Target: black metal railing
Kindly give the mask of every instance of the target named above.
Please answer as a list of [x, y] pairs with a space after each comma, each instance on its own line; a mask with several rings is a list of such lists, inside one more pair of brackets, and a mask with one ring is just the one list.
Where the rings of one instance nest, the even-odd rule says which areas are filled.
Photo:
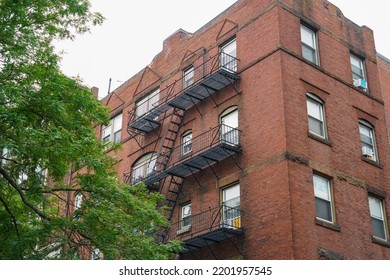
[[[219, 145], [224, 144], [232, 146], [238, 146], [240, 142], [240, 136], [241, 132], [239, 129], [231, 127], [226, 125], [221, 124], [191, 139], [191, 143], [187, 142], [181, 144], [173, 149], [170, 155], [170, 158], [166, 167], [168, 168], [179, 163], [187, 160], [190, 158], [200, 154]], [[191, 146], [191, 150], [187, 149]], [[159, 159], [156, 160], [159, 162]]]
[[[150, 114], [152, 120], [157, 120], [154, 118], [171, 108], [170, 103], [176, 98], [187, 92], [192, 88], [200, 84], [202, 81], [211, 76], [222, 71], [230, 74], [237, 75], [237, 67], [238, 59], [225, 53], [220, 53], [208, 59], [200, 65], [196, 67], [194, 67], [192, 71], [186, 72], [187, 76], [191, 75], [191, 83], [183, 77], [180, 79], [176, 80], [165, 88], [159, 90], [159, 100], [150, 101], [155, 97], [146, 98], [139, 103], [129, 113], [128, 127], [132, 127], [141, 117]], [[142, 107], [140, 106], [150, 108], [147, 112], [142, 111], [141, 115], [137, 115], [137, 107]], [[151, 103], [146, 106], [146, 102]]]
[[182, 220], [176, 223], [172, 223], [170, 228], [167, 231], [165, 239], [166, 241], [170, 240], [179, 239], [183, 240], [195, 237], [210, 232], [223, 229], [228, 229], [237, 230], [242, 228], [241, 218], [243, 213], [239, 207], [230, 207], [223, 204], [223, 205], [214, 208], [210, 208], [203, 212], [189, 216]]
[[[238, 147], [240, 143], [241, 130], [222, 124], [221, 124], [193, 138], [190, 144], [188, 141], [177, 146], [168, 154], [157, 155], [157, 158], [147, 162], [132, 169], [130, 173], [125, 174], [125, 183], [135, 184], [141, 181], [145, 181], [148, 184], [153, 184], [162, 177], [160, 175], [171, 167], [182, 163], [209, 150], [220, 146], [229, 147]], [[187, 150], [191, 145], [191, 151]]]

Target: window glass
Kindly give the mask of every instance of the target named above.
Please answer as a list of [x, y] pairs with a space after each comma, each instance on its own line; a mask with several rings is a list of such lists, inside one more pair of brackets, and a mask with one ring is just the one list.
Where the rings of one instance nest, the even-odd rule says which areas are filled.
[[181, 208], [181, 227], [187, 227], [191, 225], [191, 203], [184, 205]]
[[191, 65], [191, 67], [186, 69], [183, 73], [183, 88], [185, 88], [193, 84], [194, 82], [194, 69]]
[[359, 121], [359, 126], [360, 137], [362, 152], [363, 156], [367, 158], [372, 160], [377, 161], [378, 157], [377, 156], [376, 148], [374, 131], [370, 124], [367, 123], [363, 121]]
[[236, 49], [236, 40], [234, 39], [221, 46], [220, 50], [221, 54], [220, 59], [220, 65], [225, 69], [232, 71], [237, 71], [237, 65], [236, 54], [237, 56]]
[[302, 54], [304, 58], [312, 62], [312, 63], [319, 64], [318, 62], [317, 43], [316, 32], [313, 30], [304, 25], [301, 25], [301, 34], [302, 50]]
[[155, 171], [155, 169], [157, 158], [157, 154], [155, 153], [149, 153], [137, 160], [133, 166], [132, 170], [131, 183], [135, 184], [141, 181], [151, 174]]
[[363, 60], [351, 54], [350, 58], [353, 78], [355, 80], [361, 79], [365, 80], [365, 77]]
[[221, 140], [226, 143], [229, 144], [235, 145], [239, 144], [238, 122], [238, 110], [234, 107], [226, 110], [226, 113], [223, 113], [221, 117]]
[[158, 106], [159, 98], [159, 89], [156, 89], [156, 90], [152, 92], [137, 102], [136, 103], [136, 117], [140, 117], [142, 116], [154, 108]]
[[188, 132], [186, 132], [182, 137], [182, 155], [184, 155], [189, 154], [192, 150], [192, 132], [190, 131]]
[[383, 204], [383, 200], [380, 199], [372, 196], [369, 196], [369, 206], [371, 218], [372, 227], [373, 235], [376, 237], [383, 239], [387, 239], [387, 235], [385, 219], [384, 214]]
[[315, 174], [313, 177], [314, 190], [316, 210], [316, 216], [317, 218], [331, 222], [334, 220], [333, 215], [333, 211], [332, 198], [330, 186], [330, 180], [324, 177]]
[[315, 134], [324, 138], [326, 138], [326, 134], [324, 116], [324, 105], [319, 100], [308, 97], [307, 100], [308, 119], [309, 125], [309, 131], [314, 134]]

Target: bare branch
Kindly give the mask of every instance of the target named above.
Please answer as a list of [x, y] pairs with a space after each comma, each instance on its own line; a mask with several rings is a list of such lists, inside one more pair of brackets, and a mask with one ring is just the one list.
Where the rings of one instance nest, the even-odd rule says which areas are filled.
[[27, 200], [23, 191], [13, 179], [7, 174], [6, 170], [4, 170], [0, 165], [0, 173], [3, 177], [19, 194], [23, 203], [30, 208], [40, 217], [45, 220], [50, 220], [50, 218], [45, 215], [45, 214]]

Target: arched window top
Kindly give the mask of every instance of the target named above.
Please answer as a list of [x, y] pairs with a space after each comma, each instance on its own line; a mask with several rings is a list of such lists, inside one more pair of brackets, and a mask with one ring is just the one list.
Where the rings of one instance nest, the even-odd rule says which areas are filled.
[[229, 107], [223, 111], [220, 115], [220, 117], [221, 119], [230, 114], [233, 113], [233, 112], [238, 110], [238, 108], [235, 104], [234, 106]]
[[372, 129], [374, 129], [374, 125], [368, 121], [364, 119], [359, 119], [359, 123]]
[[308, 92], [306, 94], [307, 98], [309, 98], [318, 102], [322, 104], [324, 104], [325, 103], [323, 99], [322, 99], [316, 95], [312, 93]]
[[143, 180], [154, 172], [155, 170], [157, 158], [157, 153], [155, 152], [152, 152], [145, 154], [139, 158], [135, 161], [132, 167], [131, 184], [134, 184], [139, 182]]

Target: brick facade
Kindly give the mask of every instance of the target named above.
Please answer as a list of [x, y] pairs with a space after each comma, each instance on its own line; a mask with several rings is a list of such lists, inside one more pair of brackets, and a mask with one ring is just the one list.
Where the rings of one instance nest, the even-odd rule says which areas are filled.
[[[150, 152], [159, 152], [169, 127], [172, 108], [154, 119], [160, 123], [154, 130], [144, 133], [128, 127], [137, 101], [155, 89], [160, 88], [160, 106], [166, 94], [181, 92], [183, 71], [194, 64], [194, 80], [209, 59], [217, 57], [223, 44], [235, 37], [238, 63], [237, 78], [186, 110], [175, 136], [174, 150], [180, 145], [181, 134], [192, 129], [192, 150], [200, 136], [218, 125], [225, 111], [237, 108], [240, 134], [239, 151], [221, 160], [212, 160], [198, 170], [183, 164], [192, 171], [190, 175], [186, 175], [175, 200], [171, 220], [174, 225], [181, 219], [181, 205], [191, 202], [192, 227], [182, 232], [176, 231], [174, 236], [197, 243], [177, 258], [186, 259], [227, 259], [232, 258], [255, 259], [390, 259], [390, 247], [387, 221], [390, 213], [389, 128], [386, 128], [384, 100], [389, 99], [389, 66], [376, 54], [373, 33], [369, 28], [358, 26], [346, 18], [338, 8], [325, 0], [305, 1], [240, 0], [192, 35], [180, 29], [164, 41], [162, 50], [148, 66], [101, 101], [110, 108], [112, 117], [122, 113], [121, 150], [114, 155], [119, 159], [116, 169], [120, 175], [130, 173], [137, 159]], [[195, 232], [195, 217], [201, 214], [211, 216], [217, 224], [221, 218], [218, 211], [223, 200], [223, 188], [239, 183], [240, 195], [240, 223], [225, 231], [221, 228], [210, 231]], [[312, 174], [319, 174], [330, 180], [333, 211], [333, 222], [327, 222], [317, 218]], [[317, 97], [324, 105], [327, 137], [323, 139], [308, 132], [307, 93]], [[381, 199], [385, 210], [385, 223], [387, 236], [384, 240], [373, 237], [368, 198], [369, 194]], [[300, 29], [302, 22], [314, 30], [317, 37], [318, 66], [303, 58]], [[359, 119], [369, 123], [374, 131], [378, 161], [363, 157], [359, 131]], [[353, 83], [350, 58], [351, 53], [364, 61], [368, 90], [358, 89]], [[167, 195], [171, 173], [160, 180], [160, 190]], [[205, 89], [202, 78], [197, 83]], [[97, 135], [101, 137], [101, 128], [97, 128]], [[175, 164], [172, 158], [168, 164]]]

